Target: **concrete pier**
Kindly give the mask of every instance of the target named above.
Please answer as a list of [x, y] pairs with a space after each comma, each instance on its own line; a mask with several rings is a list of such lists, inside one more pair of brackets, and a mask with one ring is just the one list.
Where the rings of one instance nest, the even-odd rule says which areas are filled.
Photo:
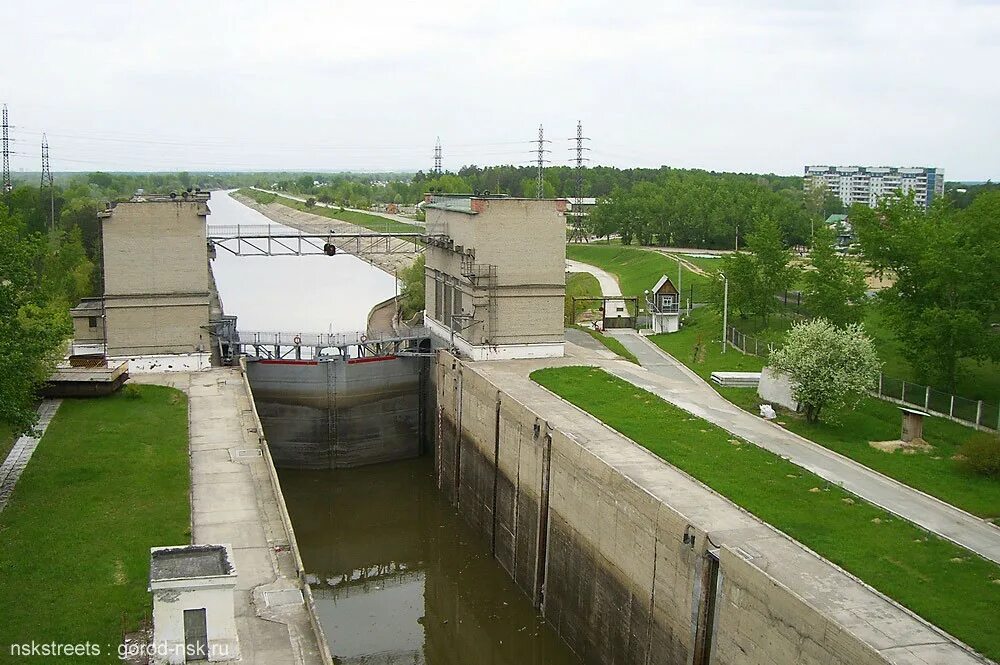
[[217, 368], [208, 371], [141, 376], [140, 382], [172, 386], [185, 391], [189, 398], [189, 445], [191, 472], [192, 544], [226, 543], [232, 545], [238, 578], [236, 586], [236, 620], [242, 663], [258, 663], [262, 665], [311, 665], [331, 662], [327, 646], [318, 629], [311, 608], [311, 593], [303, 583], [301, 560], [246, 379], [241, 368]]

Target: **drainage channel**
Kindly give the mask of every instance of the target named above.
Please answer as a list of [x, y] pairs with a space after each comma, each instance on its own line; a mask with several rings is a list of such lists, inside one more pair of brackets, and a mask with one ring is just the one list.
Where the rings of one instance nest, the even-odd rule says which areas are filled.
[[489, 544], [470, 530], [435, 487], [432, 458], [426, 457], [338, 471], [279, 470], [280, 481], [316, 601], [318, 614], [336, 660], [341, 663], [464, 665], [503, 663], [560, 665], [580, 662], [546, 623], [489, 553]]

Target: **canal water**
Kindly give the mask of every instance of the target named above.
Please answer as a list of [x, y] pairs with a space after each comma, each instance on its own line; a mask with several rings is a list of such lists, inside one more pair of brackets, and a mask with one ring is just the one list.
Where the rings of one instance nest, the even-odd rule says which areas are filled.
[[[470, 530], [435, 487], [432, 457], [426, 457], [341, 471], [310, 471], [279, 469], [279, 478], [307, 572], [311, 576], [319, 617], [337, 662], [370, 665], [560, 665], [580, 662], [540, 617], [491, 555], [482, 537]], [[369, 307], [393, 295], [393, 278], [365, 262], [346, 255], [331, 257], [235, 257], [219, 251], [212, 266], [226, 313], [238, 315], [241, 330], [332, 332], [364, 329]], [[269, 220], [220, 192], [214, 192], [210, 204], [209, 224], [266, 224]]]

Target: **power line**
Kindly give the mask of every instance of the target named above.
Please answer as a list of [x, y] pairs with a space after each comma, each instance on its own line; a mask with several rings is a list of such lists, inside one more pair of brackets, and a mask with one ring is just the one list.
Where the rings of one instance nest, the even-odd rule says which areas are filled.
[[544, 194], [544, 179], [543, 175], [544, 163], [548, 162], [544, 157], [545, 153], [552, 152], [544, 148], [545, 143], [551, 143], [544, 138], [544, 132], [543, 127], [540, 123], [538, 130], [537, 149], [537, 181], [536, 198], [543, 198]]
[[440, 137], [437, 137], [437, 139], [434, 151], [434, 173], [439, 176], [442, 172], [442, 148], [441, 144]]
[[41, 147], [41, 176], [40, 193], [47, 186], [49, 190], [50, 204], [50, 211], [49, 224], [50, 232], [54, 230], [54, 182], [50, 167], [49, 152], [49, 147], [46, 135], [43, 132]]

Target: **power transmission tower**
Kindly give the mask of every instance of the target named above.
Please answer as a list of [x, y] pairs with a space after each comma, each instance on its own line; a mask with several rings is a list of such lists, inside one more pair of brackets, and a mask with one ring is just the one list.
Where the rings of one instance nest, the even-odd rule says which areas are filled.
[[575, 201], [572, 207], [573, 225], [570, 241], [573, 241], [584, 237], [582, 200], [583, 196], [583, 163], [590, 160], [583, 156], [584, 151], [591, 149], [584, 146], [584, 141], [590, 141], [589, 137], [583, 136], [582, 121], [578, 121], [577, 128], [575, 149], [576, 153], [575, 162]]
[[49, 228], [51, 233], [54, 229], [54, 183], [52, 174], [50, 169], [49, 152], [49, 147], [46, 134], [42, 133], [41, 155], [42, 159], [41, 170], [40, 194], [47, 186], [49, 191], [50, 205]]
[[434, 173], [439, 176], [442, 172], [442, 149], [440, 139], [438, 136], [434, 151]]
[[9, 158], [9, 129], [7, 105], [5, 103], [2, 108], [2, 179], [0, 186], [6, 200], [8, 194], [12, 189]]
[[544, 138], [543, 126], [540, 124], [538, 129], [537, 150], [537, 181], [536, 198], [544, 198], [544, 177], [543, 173], [544, 165], [547, 161], [544, 156], [544, 154], [551, 151], [544, 148], [545, 144], [550, 142]]

